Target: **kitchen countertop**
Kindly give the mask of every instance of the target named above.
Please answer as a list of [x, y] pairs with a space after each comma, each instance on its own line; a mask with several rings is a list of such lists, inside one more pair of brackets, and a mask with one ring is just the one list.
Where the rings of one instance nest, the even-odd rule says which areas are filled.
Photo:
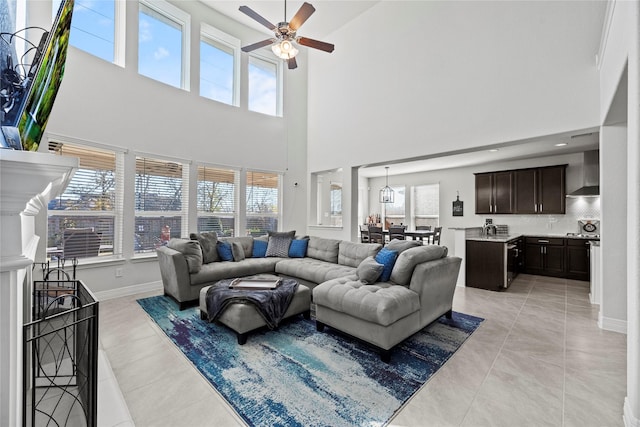
[[534, 234], [514, 234], [502, 235], [484, 236], [466, 237], [466, 240], [476, 241], [480, 241], [497, 242], [505, 243], [518, 238], [523, 237], [530, 237], [553, 238], [565, 238], [585, 240], [599, 241], [601, 239], [598, 237], [584, 236], [561, 234], [551, 234], [538, 233]]

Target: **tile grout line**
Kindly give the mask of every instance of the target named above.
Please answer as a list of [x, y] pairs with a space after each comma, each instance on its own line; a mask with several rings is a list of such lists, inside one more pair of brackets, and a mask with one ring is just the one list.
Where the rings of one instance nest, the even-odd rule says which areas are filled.
[[527, 301], [532, 290], [535, 285], [532, 285], [528, 291], [527, 295], [522, 304], [510, 327], [508, 332], [505, 337], [493, 361], [482, 382], [474, 394], [474, 396], [469, 405], [461, 421], [460, 426], [462, 426], [469, 413], [470, 410], [476, 400], [479, 393], [495, 366], [497, 360], [502, 353], [504, 346], [512, 331], [514, 326], [517, 322], [520, 315]]

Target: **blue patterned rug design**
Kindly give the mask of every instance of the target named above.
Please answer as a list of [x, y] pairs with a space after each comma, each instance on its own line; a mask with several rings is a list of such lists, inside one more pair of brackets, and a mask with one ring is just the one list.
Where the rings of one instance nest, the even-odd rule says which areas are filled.
[[317, 332], [313, 321], [296, 316], [286, 321], [275, 331], [260, 331], [249, 334], [246, 345], [238, 346], [234, 332], [226, 327], [201, 321], [196, 307], [180, 311], [172, 299], [161, 295], [137, 300], [141, 306], [211, 384], [229, 403], [248, 425], [259, 426], [384, 426], [402, 406], [455, 352], [484, 319], [455, 312], [452, 319], [441, 318], [394, 349], [390, 364], [383, 363], [372, 348], [356, 340], [345, 337], [328, 328], [322, 333]]

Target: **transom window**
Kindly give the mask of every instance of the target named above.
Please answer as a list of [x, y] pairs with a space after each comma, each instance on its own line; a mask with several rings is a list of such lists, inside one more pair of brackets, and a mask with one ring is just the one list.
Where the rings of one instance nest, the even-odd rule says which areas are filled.
[[220, 236], [233, 236], [236, 228], [236, 216], [238, 200], [237, 191], [239, 173], [235, 170], [217, 168], [198, 165], [197, 195], [198, 225], [197, 232], [214, 231]]
[[249, 55], [249, 110], [274, 116], [281, 116], [280, 87], [281, 63], [258, 57], [254, 55]]
[[202, 27], [200, 45], [200, 95], [204, 97], [228, 104], [237, 106], [239, 97], [239, 87], [238, 83], [239, 77], [240, 41], [208, 25], [203, 23]]

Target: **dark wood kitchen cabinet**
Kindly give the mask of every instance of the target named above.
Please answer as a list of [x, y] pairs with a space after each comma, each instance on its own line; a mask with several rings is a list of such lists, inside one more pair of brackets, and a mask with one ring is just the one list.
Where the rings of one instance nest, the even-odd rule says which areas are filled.
[[513, 193], [513, 175], [511, 171], [501, 171], [503, 172], [481, 173], [475, 175], [476, 187], [476, 214], [507, 214], [512, 213]]
[[466, 286], [491, 290], [499, 290], [505, 288], [505, 272], [506, 268], [504, 252], [505, 248], [505, 242], [497, 242], [466, 240]]
[[548, 276], [565, 277], [565, 239], [561, 238], [525, 237], [525, 272], [529, 274], [536, 274]]
[[567, 239], [566, 252], [566, 277], [570, 279], [589, 281], [590, 279], [590, 244], [588, 240], [580, 239]]

